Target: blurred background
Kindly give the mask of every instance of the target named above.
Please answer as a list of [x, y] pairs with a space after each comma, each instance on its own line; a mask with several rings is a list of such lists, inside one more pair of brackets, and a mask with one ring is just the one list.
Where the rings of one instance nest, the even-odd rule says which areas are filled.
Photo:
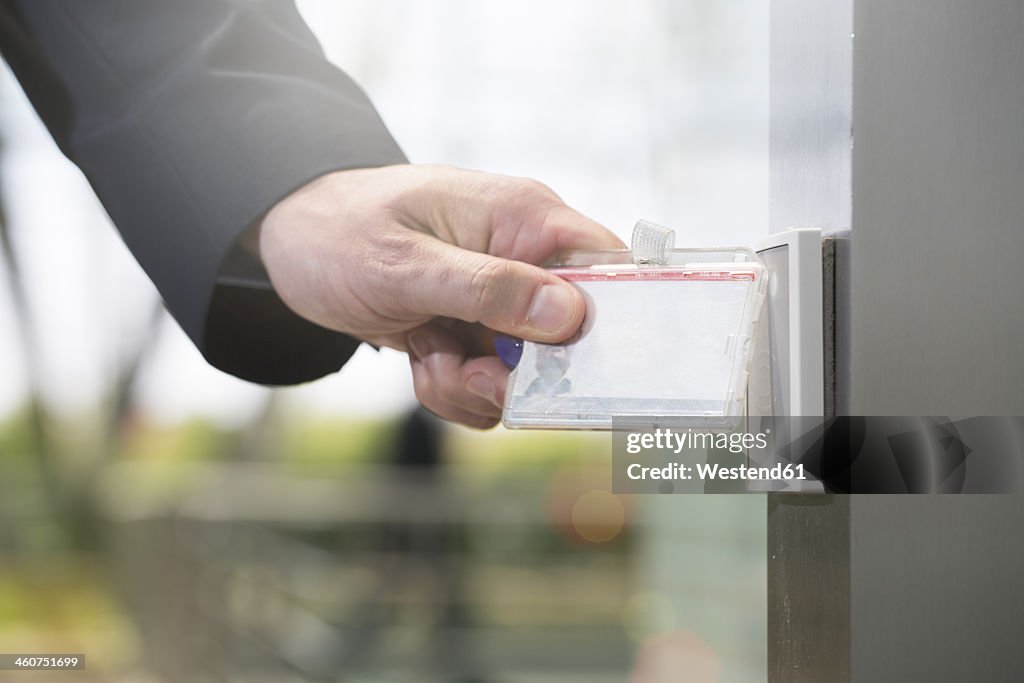
[[[476, 432], [444, 425], [416, 409], [405, 356], [364, 347], [342, 372], [307, 386], [272, 391], [243, 383], [209, 368], [163, 311], [151, 284], [129, 255], [79, 171], [61, 156], [5, 66], [0, 77], [2, 244], [0, 259], [0, 652], [85, 652], [89, 669], [70, 678], [101, 681], [759, 681], [765, 678], [765, 502], [760, 496], [616, 496], [609, 493], [611, 439], [603, 434]], [[365, 88], [410, 159], [533, 177], [553, 187], [568, 203], [627, 238], [638, 217], [674, 227], [679, 246], [745, 245], [767, 233], [768, 2], [564, 0], [479, 3], [466, 0], [304, 0], [298, 4], [330, 57]]]

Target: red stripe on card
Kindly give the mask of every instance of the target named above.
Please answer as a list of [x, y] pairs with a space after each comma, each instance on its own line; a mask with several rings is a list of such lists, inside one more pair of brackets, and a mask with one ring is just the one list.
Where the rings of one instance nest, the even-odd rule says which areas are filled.
[[569, 269], [556, 269], [549, 271], [567, 280], [584, 282], [597, 281], [749, 281], [756, 280], [756, 273], [752, 271], [672, 271], [644, 270], [609, 272]]

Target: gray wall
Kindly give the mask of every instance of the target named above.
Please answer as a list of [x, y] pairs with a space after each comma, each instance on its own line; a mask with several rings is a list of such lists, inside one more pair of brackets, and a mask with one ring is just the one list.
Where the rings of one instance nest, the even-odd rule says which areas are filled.
[[[772, 220], [774, 229], [799, 221], [834, 228], [844, 228], [845, 205], [851, 231], [849, 302], [840, 312], [848, 334], [836, 342], [846, 364], [837, 387], [839, 412], [866, 415], [1024, 414], [1024, 290], [1019, 262], [1024, 254], [1024, 4], [1018, 0], [853, 0], [827, 3], [775, 0], [772, 19]], [[1024, 499], [1018, 496], [852, 496], [813, 506], [774, 498], [769, 511], [769, 608], [804, 616], [795, 620], [769, 615], [770, 680], [928, 681], [1018, 681], [1024, 658], [1018, 639], [1024, 633]], [[834, 89], [853, 68], [848, 112]], [[800, 112], [789, 110], [780, 99], [789, 94], [809, 104]], [[845, 116], [852, 128], [852, 155], [844, 159], [841, 146], [851, 141], [842, 125]], [[839, 6], [852, 7], [852, 31], [844, 31], [845, 12]], [[849, 164], [848, 205], [843, 188], [844, 164]], [[791, 55], [802, 42], [806, 64]], [[803, 36], [812, 26], [823, 32], [811, 40]]]
[[[1024, 244], [1024, 4], [1018, 0], [920, 0], [914, 1], [858, 0], [854, 6], [853, 209], [850, 409], [853, 413], [912, 415], [1024, 414], [1024, 295], [1020, 265]], [[855, 680], [1018, 681], [1024, 661], [1018, 641], [1024, 630], [1024, 543], [1024, 506], [1019, 496], [897, 497], [855, 497], [851, 506], [852, 663]]]
[[847, 230], [850, 226], [851, 173], [852, 73], [851, 35], [853, 6], [851, 0], [773, 0], [770, 21], [770, 115], [769, 232], [774, 233], [790, 227], [817, 227], [827, 230]]
[[853, 169], [852, 356], [855, 372], [851, 388], [851, 409], [854, 414], [935, 415], [1024, 415], [1024, 271], [1021, 260], [1024, 255], [1024, 4], [1018, 0], [858, 0], [854, 5]]

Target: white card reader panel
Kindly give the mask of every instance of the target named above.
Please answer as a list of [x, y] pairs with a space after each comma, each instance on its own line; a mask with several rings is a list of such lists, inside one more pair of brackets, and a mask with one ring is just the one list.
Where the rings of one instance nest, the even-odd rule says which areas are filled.
[[802, 416], [822, 416], [824, 409], [823, 316], [821, 230], [814, 228], [796, 228], [771, 235], [752, 246], [769, 270], [766, 324], [761, 326], [748, 391], [748, 408], [751, 415]]

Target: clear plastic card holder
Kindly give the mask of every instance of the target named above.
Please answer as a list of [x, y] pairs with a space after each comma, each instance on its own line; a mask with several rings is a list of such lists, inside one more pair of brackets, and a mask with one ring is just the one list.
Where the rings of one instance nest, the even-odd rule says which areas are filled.
[[524, 342], [521, 359], [509, 378], [502, 423], [511, 428], [611, 429], [614, 418], [673, 417], [673, 423], [706, 428], [734, 428], [745, 414], [745, 394], [756, 329], [762, 311], [767, 285], [767, 271], [751, 249], [665, 249], [659, 264], [637, 259], [635, 250], [574, 252], [551, 270], [576, 286], [584, 295], [588, 310], [580, 332], [566, 343], [555, 345]]

